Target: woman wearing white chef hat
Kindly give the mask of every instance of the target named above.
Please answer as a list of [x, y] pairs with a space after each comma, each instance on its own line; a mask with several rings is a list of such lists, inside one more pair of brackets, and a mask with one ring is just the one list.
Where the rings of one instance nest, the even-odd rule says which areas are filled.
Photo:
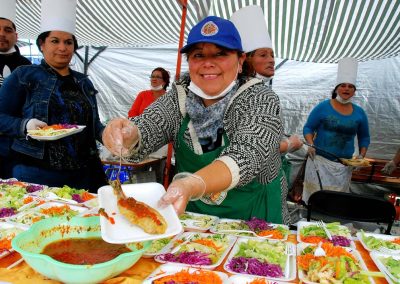
[[358, 62], [353, 58], [344, 58], [338, 61], [338, 69], [336, 85], [332, 93], [332, 98], [324, 101], [317, 105], [311, 112], [303, 129], [303, 133], [306, 140], [309, 144], [316, 146], [317, 150], [309, 146], [308, 152], [309, 158], [307, 162], [303, 193], [303, 200], [307, 202], [310, 195], [321, 188], [316, 174], [315, 167], [319, 170], [322, 186], [326, 189], [340, 191], [348, 191], [351, 178], [352, 168], [343, 165], [335, 161], [337, 157], [351, 159], [355, 151], [354, 141], [357, 135], [359, 152], [357, 158], [361, 159], [365, 157], [370, 141], [368, 122], [366, 114], [362, 108], [351, 101], [355, 94]]
[[[44, 58], [40, 65], [24, 66], [15, 70], [4, 84], [0, 90], [0, 132], [13, 138], [12, 146], [14, 165], [12, 171], [13, 177], [23, 181], [60, 187], [66, 185], [76, 188], [81, 188], [96, 192], [99, 187], [107, 183], [97, 151], [96, 139], [101, 142], [101, 135], [104, 128], [99, 119], [96, 97], [97, 92], [92, 83], [87, 76], [68, 68], [74, 52], [78, 46], [75, 36], [76, 0], [41, 0], [41, 32], [36, 42]], [[59, 139], [35, 140], [27, 136], [29, 130], [39, 129], [45, 126], [59, 124], [65, 127], [73, 127], [77, 125], [86, 126], [81, 132]]]

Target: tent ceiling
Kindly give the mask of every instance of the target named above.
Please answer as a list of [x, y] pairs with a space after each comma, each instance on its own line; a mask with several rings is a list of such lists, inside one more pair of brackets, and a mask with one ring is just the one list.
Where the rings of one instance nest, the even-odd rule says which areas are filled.
[[[343, 57], [350, 56], [363, 60], [376, 59], [399, 56], [400, 52], [400, 1], [386, 0], [291, 0], [189, 0], [185, 36], [198, 19], [208, 15], [214, 15], [229, 18], [233, 12], [244, 6], [256, 4], [263, 8], [276, 56], [280, 58], [316, 62], [334, 62]], [[101, 45], [121, 47], [153, 46], [167, 44], [178, 44], [182, 8], [177, 0], [78, 0], [77, 23], [77, 37], [80, 44], [89, 45]], [[40, 22], [40, 0], [17, 0], [17, 28], [20, 38], [37, 38]]]

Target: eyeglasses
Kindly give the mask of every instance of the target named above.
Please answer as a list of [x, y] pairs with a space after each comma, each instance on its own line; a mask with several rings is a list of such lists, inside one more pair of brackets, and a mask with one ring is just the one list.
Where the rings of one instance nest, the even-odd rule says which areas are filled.
[[163, 77], [161, 76], [153, 76], [153, 75], [148, 78], [153, 79], [163, 79]]

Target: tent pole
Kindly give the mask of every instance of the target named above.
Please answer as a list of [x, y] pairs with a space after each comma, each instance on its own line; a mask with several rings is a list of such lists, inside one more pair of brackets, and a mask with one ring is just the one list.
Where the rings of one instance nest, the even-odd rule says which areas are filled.
[[[182, 6], [182, 13], [180, 29], [180, 34], [178, 48], [177, 58], [176, 71], [175, 80], [178, 80], [180, 76], [181, 66], [182, 56], [179, 51], [183, 46], [185, 27], [187, 11], [187, 0], [180, 0], [180, 2]], [[168, 145], [166, 164], [164, 172], [164, 186], [167, 190], [169, 183], [169, 179], [171, 168], [171, 162], [173, 146], [171, 141]]]

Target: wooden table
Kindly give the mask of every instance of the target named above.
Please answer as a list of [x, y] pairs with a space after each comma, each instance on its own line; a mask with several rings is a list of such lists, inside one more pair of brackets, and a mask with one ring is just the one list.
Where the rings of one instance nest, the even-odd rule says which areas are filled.
[[[39, 274], [32, 269], [24, 262], [15, 267], [10, 269], [5, 268], [20, 258], [19, 253], [14, 253], [3, 259], [0, 259], [0, 281], [6, 281], [17, 284], [33, 283], [37, 284], [46, 283], [51, 284], [60, 282], [52, 280], [49, 280]], [[141, 283], [151, 272], [161, 265], [151, 258], [141, 258], [136, 264], [121, 274], [111, 279], [105, 281], [106, 284], [114, 284], [118, 283], [131, 284]], [[378, 271], [378, 269], [370, 257], [368, 252], [359, 241], [355, 241], [357, 249], [360, 253], [369, 271]], [[389, 283], [383, 278], [374, 278], [375, 284], [384, 284]], [[291, 234], [288, 239], [290, 242], [297, 243], [295, 234]], [[226, 259], [215, 270], [230, 274], [223, 269], [223, 265]], [[291, 281], [291, 283], [299, 283], [298, 277], [295, 281]]]

